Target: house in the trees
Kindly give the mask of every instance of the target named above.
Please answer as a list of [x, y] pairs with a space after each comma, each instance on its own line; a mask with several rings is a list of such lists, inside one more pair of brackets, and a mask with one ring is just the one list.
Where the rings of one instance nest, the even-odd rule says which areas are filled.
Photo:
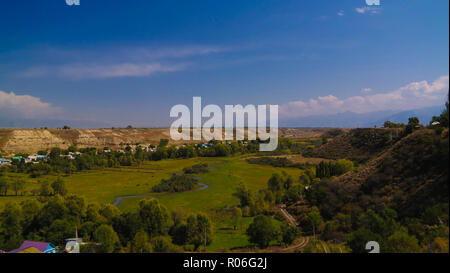
[[0, 158], [0, 166], [5, 165], [10, 165], [11, 161], [4, 158]]
[[25, 241], [24, 241], [21, 246], [17, 249], [13, 250], [7, 253], [55, 253], [57, 252], [56, 248], [53, 244], [45, 242]]

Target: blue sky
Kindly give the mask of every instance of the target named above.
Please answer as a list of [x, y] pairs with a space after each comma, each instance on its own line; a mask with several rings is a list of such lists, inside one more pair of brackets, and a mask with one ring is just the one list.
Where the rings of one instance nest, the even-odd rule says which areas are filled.
[[131, 124], [137, 126], [162, 126], [168, 124], [170, 107], [179, 103], [191, 105], [193, 96], [202, 96], [204, 104], [280, 104], [280, 119], [333, 114], [348, 111], [359, 113], [389, 110], [402, 110], [442, 104], [448, 91], [449, 43], [449, 2], [445, 0], [382, 0], [379, 7], [367, 6], [364, 0], [327, 1], [323, 0], [267, 1], [199, 1], [119, 1], [81, 0], [81, 6], [67, 6], [64, 0], [33, 1], [19, 0], [2, 1], [0, 12], [0, 116], [7, 117], [75, 119], [101, 121], [116, 126]]

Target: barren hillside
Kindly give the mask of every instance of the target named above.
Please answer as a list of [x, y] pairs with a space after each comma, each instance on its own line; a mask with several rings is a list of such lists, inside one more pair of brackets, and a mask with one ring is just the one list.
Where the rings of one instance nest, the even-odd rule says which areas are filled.
[[[79, 147], [94, 147], [101, 148], [106, 146], [112, 149], [118, 149], [122, 148], [128, 144], [158, 144], [161, 138], [170, 139], [170, 134], [168, 129], [71, 129], [67, 130], [57, 129], [0, 129], [0, 152], [5, 153], [15, 153], [19, 152], [34, 153], [40, 150], [49, 149], [53, 147], [67, 148], [71, 145], [75, 145]], [[319, 137], [330, 129], [302, 129], [282, 128], [279, 133], [280, 137], [299, 138]], [[185, 143], [190, 141], [181, 141], [178, 143]], [[176, 143], [172, 140], [171, 143]]]

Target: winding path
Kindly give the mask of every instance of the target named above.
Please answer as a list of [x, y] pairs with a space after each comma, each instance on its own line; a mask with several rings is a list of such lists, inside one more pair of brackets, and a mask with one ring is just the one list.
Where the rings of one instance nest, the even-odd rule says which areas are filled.
[[[171, 195], [180, 194], [186, 192], [186, 191], [182, 192], [178, 192], [170, 193], [159, 195], [133, 195], [121, 196], [117, 196], [112, 204], [113, 205], [117, 207], [122, 203], [124, 199], [131, 198], [150, 198], [154, 197], [154, 198]], [[203, 186], [201, 187], [187, 192], [191, 192], [203, 190], [209, 188], [209, 185], [203, 183], [197, 182], [197, 184]]]
[[297, 249], [301, 249], [305, 247], [309, 242], [310, 238], [308, 237], [303, 237], [300, 241], [300, 242], [292, 246], [291, 246], [280, 250], [283, 251], [291, 251]]
[[282, 206], [280, 207], [279, 208], [282, 214], [288, 222], [291, 225], [295, 227], [299, 226], [298, 225], [297, 221], [295, 219], [292, 215], [288, 213], [286, 209]]
[[[295, 218], [285, 209], [285, 205], [283, 203], [282, 205], [278, 207], [284, 217], [288, 223], [289, 224], [294, 227], [296, 227], [299, 225], [298, 224]], [[307, 246], [309, 242], [310, 238], [307, 236], [308, 237], [303, 237], [299, 242], [289, 247], [280, 250], [283, 251], [291, 251], [297, 249], [301, 249]]]

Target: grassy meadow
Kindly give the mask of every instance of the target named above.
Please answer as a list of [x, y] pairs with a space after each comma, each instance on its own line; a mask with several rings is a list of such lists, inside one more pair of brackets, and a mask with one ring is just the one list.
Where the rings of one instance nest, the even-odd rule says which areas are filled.
[[[63, 178], [66, 182], [68, 192], [85, 198], [88, 203], [113, 203], [117, 196], [144, 195], [158, 195], [151, 192], [151, 187], [157, 184], [164, 178], [169, 178], [172, 173], [181, 172], [183, 168], [200, 163], [208, 163], [210, 167], [210, 172], [199, 174], [199, 182], [207, 184], [208, 188], [197, 191], [191, 191], [167, 195], [162, 195], [155, 197], [171, 211], [181, 211], [186, 214], [193, 212], [202, 212], [208, 214], [214, 224], [214, 240], [207, 250], [216, 251], [249, 246], [245, 230], [253, 219], [249, 217], [244, 217], [241, 226], [234, 230], [231, 223], [230, 214], [226, 208], [238, 204], [238, 199], [232, 195], [239, 183], [244, 183], [250, 189], [255, 191], [261, 189], [266, 188], [269, 177], [276, 172], [280, 173], [284, 171], [295, 179], [301, 174], [302, 170], [294, 168], [278, 168], [247, 163], [244, 157], [224, 157], [220, 158], [207, 158], [173, 159], [158, 161], [146, 162], [140, 167], [125, 167], [79, 172]], [[14, 201], [19, 202], [28, 198], [37, 198], [30, 195], [31, 190], [39, 188], [40, 183], [45, 180], [54, 181], [57, 176], [46, 176], [34, 179], [22, 174], [8, 174], [13, 179], [22, 179], [26, 181], [25, 196], [11, 196], [13, 190], [9, 191], [10, 196], [0, 197], [0, 210], [7, 202]], [[125, 198], [118, 208], [122, 210], [128, 211], [137, 209], [140, 198]]]

